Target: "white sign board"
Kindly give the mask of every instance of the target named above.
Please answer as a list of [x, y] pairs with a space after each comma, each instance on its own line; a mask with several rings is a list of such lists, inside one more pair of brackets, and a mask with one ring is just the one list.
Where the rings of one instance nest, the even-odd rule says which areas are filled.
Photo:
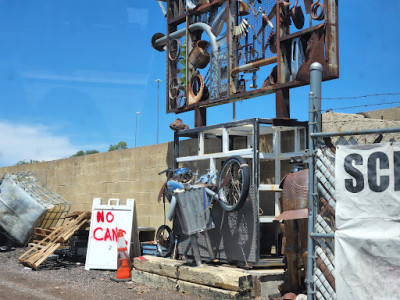
[[380, 144], [357, 146], [337, 146], [335, 173], [336, 201], [335, 264], [335, 271], [337, 299], [399, 299], [400, 295], [400, 143], [395, 143]]
[[[93, 269], [117, 270], [117, 252], [118, 230], [120, 229], [124, 231], [125, 240], [127, 245], [131, 244], [132, 227], [134, 215], [134, 207], [135, 203], [133, 199], [127, 199], [126, 205], [119, 205], [119, 199], [109, 199], [107, 205], [101, 205], [101, 198], [94, 198], [93, 203], [89, 236], [87, 253], [85, 267], [86, 270]], [[128, 245], [128, 252], [130, 251], [130, 247]]]

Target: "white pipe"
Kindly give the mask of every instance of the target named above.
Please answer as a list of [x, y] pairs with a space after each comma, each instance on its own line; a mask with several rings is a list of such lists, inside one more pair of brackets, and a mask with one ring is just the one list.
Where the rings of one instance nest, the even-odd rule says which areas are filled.
[[315, 272], [315, 273], [320, 280], [322, 284], [325, 288], [329, 294], [333, 299], [336, 299], [336, 295], [335, 291], [334, 291], [325, 277], [322, 273], [320, 269], [316, 269]]
[[321, 183], [318, 182], [317, 187], [318, 187], [318, 191], [322, 194], [324, 198], [328, 201], [329, 205], [331, 205], [334, 210], [336, 210], [336, 203], [335, 201], [330, 194], [326, 191], [325, 190]]
[[321, 282], [319, 278], [314, 273], [313, 278], [314, 282], [316, 286], [319, 290], [323, 296], [324, 299], [328, 300], [332, 300], [332, 298], [324, 286]]
[[330, 234], [334, 233], [334, 232], [330, 226], [328, 224], [321, 216], [322, 215], [317, 215], [317, 223], [321, 225], [324, 228], [325, 232], [326, 232]]
[[175, 196], [172, 196], [171, 201], [167, 214], [167, 216], [166, 216], [169, 221], [172, 221], [173, 217], [174, 219], [176, 207], [177, 201]]
[[[317, 154], [318, 158], [319, 157], [329, 170], [332, 175], [336, 174], [335, 173], [335, 168], [334, 170], [335, 163], [330, 160], [329, 155], [333, 155], [330, 150], [325, 149], [325, 151], [323, 151], [320, 149], [318, 149]], [[325, 153], [326, 152], [328, 153]]]
[[317, 254], [321, 259], [327, 268], [330, 273], [332, 274], [333, 278], [335, 278], [335, 269], [333, 265], [327, 256], [322, 249], [322, 248], [317, 246], [316, 248], [316, 252]]
[[[193, 31], [200, 30], [204, 31], [208, 36], [210, 40], [210, 42], [212, 46], [212, 50], [214, 53], [218, 51], [219, 50], [219, 46], [217, 41], [215, 35], [212, 33], [211, 28], [208, 24], [200, 22], [189, 25], [189, 31]], [[176, 39], [186, 35], [186, 28], [183, 28], [170, 34], [169, 37], [171, 39]], [[163, 36], [155, 41], [154, 45], [154, 48], [159, 48], [157, 47], [165, 46], [167, 42], [167, 36]]]
[[325, 300], [325, 299], [319, 291], [317, 291], [316, 294], [316, 298], [319, 300]]
[[334, 267], [335, 266], [334, 262], [335, 258], [334, 254], [327, 244], [321, 239], [316, 239], [317, 242], [325, 252], [329, 258], [329, 259]]
[[328, 180], [322, 173], [320, 170], [316, 170], [315, 174], [319, 181], [324, 187], [332, 196], [335, 195], [335, 190], [331, 184]]

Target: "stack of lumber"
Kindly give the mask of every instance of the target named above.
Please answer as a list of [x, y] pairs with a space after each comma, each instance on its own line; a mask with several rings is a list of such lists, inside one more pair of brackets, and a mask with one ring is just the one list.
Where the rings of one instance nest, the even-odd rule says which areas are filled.
[[48, 234], [41, 240], [37, 242], [31, 243], [31, 248], [19, 257], [19, 261], [24, 264], [36, 270], [43, 262], [59, 248], [62, 244], [67, 242], [70, 237], [77, 231], [83, 227], [90, 223], [90, 212], [80, 212], [78, 213], [74, 213], [68, 216], [62, 227], [58, 227], [51, 230], [49, 230]]
[[253, 276], [238, 269], [228, 267], [207, 265], [195, 266], [189, 265], [182, 261], [174, 260], [151, 256], [134, 257], [134, 264], [135, 270], [132, 275], [133, 281], [173, 289], [185, 293], [208, 299], [247, 299], [259, 296], [259, 286], [254, 280]]

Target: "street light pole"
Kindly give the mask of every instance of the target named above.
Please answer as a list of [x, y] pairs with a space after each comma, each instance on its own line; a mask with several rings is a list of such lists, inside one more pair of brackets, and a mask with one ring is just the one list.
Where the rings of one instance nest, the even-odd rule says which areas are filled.
[[142, 113], [140, 112], [136, 112], [136, 119], [135, 134], [135, 144], [134, 145], [136, 149], [137, 134], [137, 127], [138, 115]]
[[162, 83], [162, 80], [160, 79], [156, 79], [155, 82], [157, 82], [158, 89], [157, 96], [157, 135], [156, 142], [158, 145], [159, 141], [159, 86], [161, 81]]

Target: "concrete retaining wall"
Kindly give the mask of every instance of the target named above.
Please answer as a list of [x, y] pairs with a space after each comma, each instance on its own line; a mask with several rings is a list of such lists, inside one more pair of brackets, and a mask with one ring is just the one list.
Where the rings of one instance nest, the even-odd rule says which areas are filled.
[[138, 222], [138, 226], [151, 226], [156, 228], [164, 222], [163, 204], [156, 201], [160, 189], [166, 177], [157, 175], [162, 170], [173, 166], [173, 142], [161, 144], [89, 155], [33, 164], [0, 168], [0, 177], [5, 173], [14, 173], [18, 171], [35, 171], [44, 181], [50, 190], [60, 195], [72, 203], [71, 211], [91, 211], [93, 197], [101, 197], [105, 202], [110, 198], [120, 198], [123, 205], [128, 197], [136, 199]]

